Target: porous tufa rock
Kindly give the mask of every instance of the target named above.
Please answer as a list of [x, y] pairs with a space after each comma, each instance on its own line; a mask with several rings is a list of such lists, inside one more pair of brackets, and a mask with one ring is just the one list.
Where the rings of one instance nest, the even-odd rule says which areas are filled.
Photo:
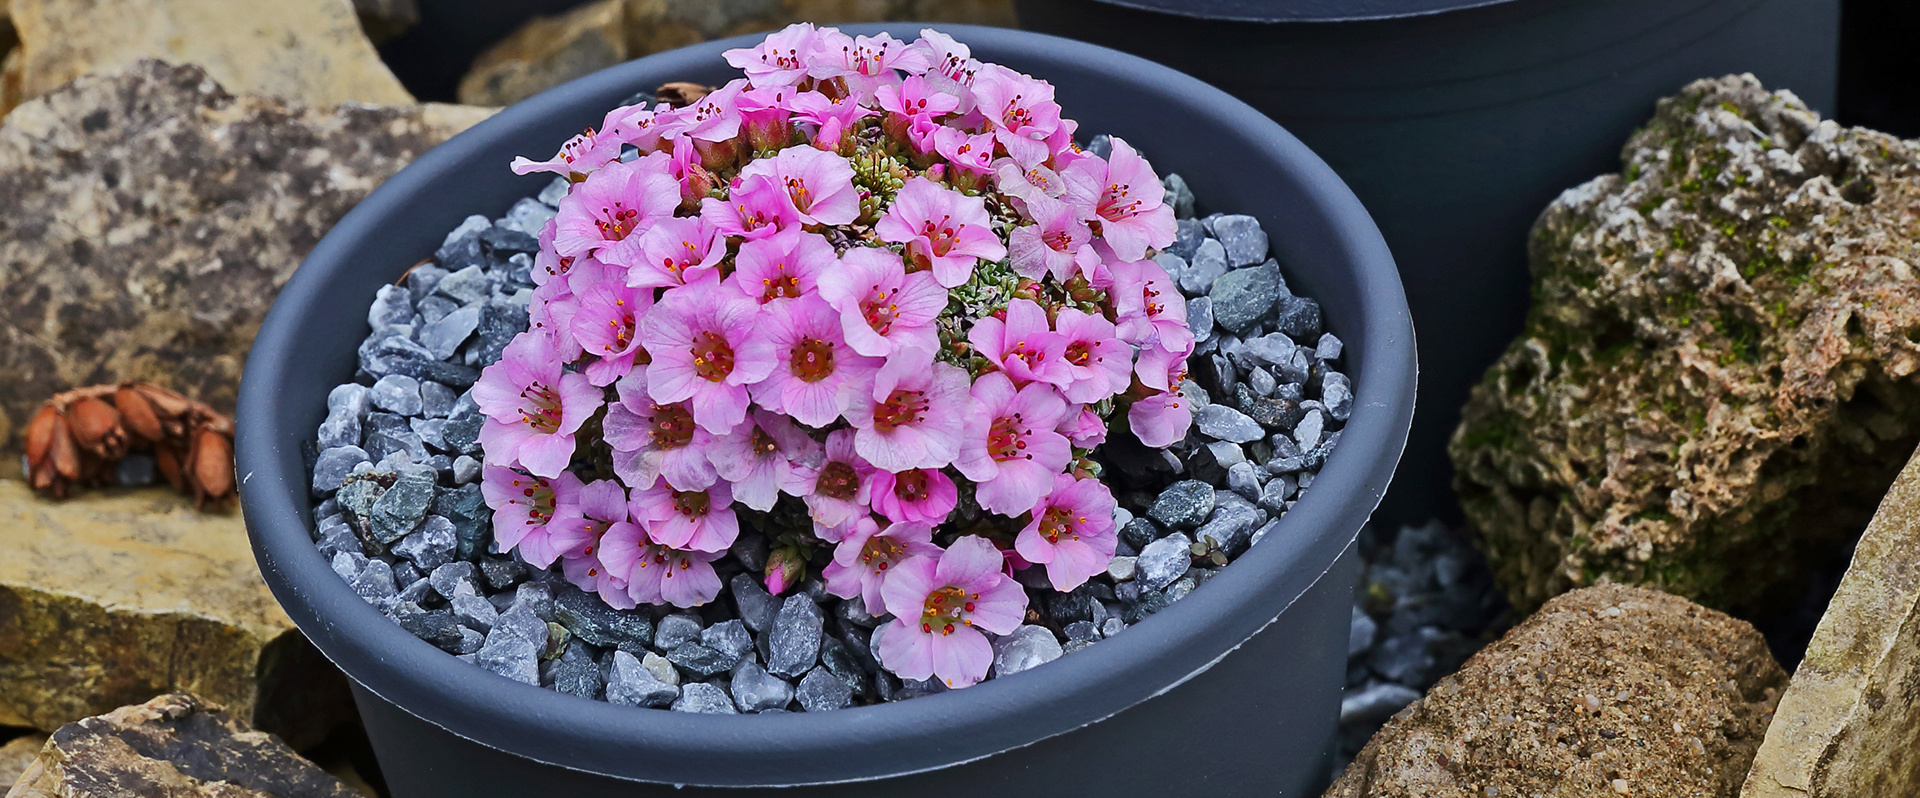
[[1920, 281], [1915, 280], [1920, 144], [1820, 119], [1789, 92], [1768, 92], [1750, 75], [1697, 81], [1659, 103], [1654, 117], [1623, 149], [1624, 173], [1602, 176], [1562, 194], [1538, 219], [1530, 243], [1535, 299], [1526, 329], [1474, 390], [1450, 446], [1461, 502], [1511, 600], [1524, 609], [1574, 587], [1608, 581], [1650, 585], [1721, 608], [1753, 608], [1765, 595], [1794, 594], [1803, 569], [1861, 527], [1920, 434]]

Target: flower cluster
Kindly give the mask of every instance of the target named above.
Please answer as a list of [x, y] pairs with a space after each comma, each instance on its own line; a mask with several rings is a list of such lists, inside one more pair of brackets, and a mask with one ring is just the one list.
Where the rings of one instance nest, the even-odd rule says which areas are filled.
[[[473, 393], [483, 413], [484, 483], [499, 546], [542, 568], [558, 562], [569, 579], [617, 607], [703, 604], [721, 589], [712, 562], [727, 553], [746, 520], [774, 544], [765, 579], [776, 594], [816, 564], [828, 590], [893, 618], [878, 649], [884, 665], [903, 678], [973, 684], [992, 661], [987, 634], [1008, 634], [1023, 618], [1027, 595], [1009, 574], [1040, 566], [1056, 590], [1071, 590], [1106, 568], [1116, 549], [1115, 502], [1088, 457], [1121, 407], [1132, 435], [1157, 448], [1183, 438], [1191, 418], [1177, 389], [1193, 343], [1180, 294], [1148, 254], [1173, 242], [1174, 223], [1153, 168], [1119, 138], [1106, 159], [1080, 150], [1047, 82], [970, 58], [967, 47], [930, 29], [912, 43], [799, 24], [725, 57], [746, 74], [687, 107], [619, 107], [544, 162], [516, 159], [515, 172], [554, 171], [572, 185], [540, 239], [530, 326], [483, 374]], [[965, 531], [945, 527], [963, 501], [978, 507]]]

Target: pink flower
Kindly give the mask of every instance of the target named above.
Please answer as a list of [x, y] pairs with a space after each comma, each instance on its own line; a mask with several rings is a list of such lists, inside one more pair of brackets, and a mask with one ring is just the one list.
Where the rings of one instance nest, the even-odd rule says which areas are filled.
[[1051, 492], [1038, 507], [1032, 508], [1033, 519], [1017, 536], [1015, 543], [1016, 552], [1029, 562], [1046, 566], [1049, 579], [1055, 589], [1064, 592], [1077, 588], [1090, 577], [1106, 570], [1114, 555], [1117, 543], [1116, 528], [1113, 517], [1116, 503], [1109, 490], [1098, 479], [1077, 479], [1068, 473], [1054, 476]]
[[579, 294], [579, 304], [573, 313], [571, 328], [574, 338], [586, 353], [596, 357], [581, 370], [592, 385], [605, 387], [632, 371], [640, 347], [636, 332], [637, 319], [654, 303], [651, 290], [638, 290], [616, 281], [602, 281], [589, 286]]
[[908, 76], [900, 86], [885, 85], [878, 88], [875, 93], [876, 106], [892, 115], [904, 119], [933, 119], [956, 111], [960, 104], [959, 98], [952, 94], [939, 91], [921, 75]]
[[760, 332], [774, 349], [775, 366], [766, 378], [751, 388], [753, 399], [767, 409], [785, 414], [810, 427], [825, 427], [840, 417], [840, 397], [846, 383], [863, 379], [880, 366], [880, 359], [859, 355], [845, 344], [840, 317], [819, 295], [807, 295], [784, 303], [777, 310], [766, 315]]
[[865, 477], [874, 468], [856, 453], [854, 445], [854, 431], [841, 428], [829, 434], [824, 445], [824, 459], [818, 466], [802, 470], [802, 475], [810, 480], [802, 495], [816, 524], [831, 529], [841, 527], [868, 512], [867, 506], [859, 501], [859, 493]]
[[1077, 272], [1090, 276], [1101, 262], [1092, 245], [1093, 236], [1083, 216], [1068, 203], [1041, 195], [1026, 201], [1028, 213], [1035, 223], [1013, 228], [1009, 235], [1010, 263], [1016, 272], [1027, 278], [1037, 280], [1050, 273], [1057, 281], [1065, 281]]
[[617, 154], [617, 150], [611, 153], [592, 128], [588, 130], [569, 139], [554, 156], [546, 161], [536, 162], [524, 156], [514, 157], [510, 168], [516, 175], [524, 175], [536, 172], [549, 172], [564, 176], [590, 173]]
[[551, 336], [538, 331], [521, 332], [504, 350], [500, 361], [484, 369], [472, 392], [476, 403], [486, 418], [479, 436], [489, 464], [504, 465], [516, 462], [537, 476], [550, 478], [560, 475], [570, 462], [575, 449], [575, 432], [602, 404], [602, 394], [581, 374], [565, 373]]
[[895, 472], [918, 468], [940, 468], [950, 464], [959, 452], [963, 415], [968, 405], [968, 374], [958, 367], [924, 358], [897, 357], [876, 371], [869, 385], [851, 386], [843, 400], [846, 419], [856, 429], [855, 450], [875, 467]]
[[1113, 263], [1109, 265], [1112, 277], [1110, 291], [1116, 315], [1116, 332], [1127, 342], [1145, 346], [1164, 340], [1176, 345], [1161, 347], [1170, 350], [1178, 350], [1181, 341], [1192, 342], [1192, 332], [1187, 323], [1185, 302], [1172, 279], [1156, 262], [1146, 260]]
[[707, 552], [679, 549], [655, 543], [643, 543], [636, 548], [628, 582], [630, 600], [640, 604], [667, 604], [683, 608], [703, 605], [716, 597], [722, 585], [710, 562], [724, 556], [724, 552]]
[[629, 162], [612, 162], [595, 171], [561, 200], [555, 220], [554, 248], [560, 256], [575, 256], [592, 253], [623, 241], [635, 233], [643, 232], [661, 219], [670, 217], [680, 200], [680, 186], [666, 173], [663, 153]]
[[804, 146], [795, 146], [783, 150], [771, 157], [756, 159], [742, 168], [739, 178], [743, 181], [755, 176], [768, 176], [803, 224], [842, 225], [852, 223], [860, 214], [858, 193], [853, 184], [854, 173], [847, 159], [839, 155]]
[[[585, 350], [574, 336], [571, 321], [581, 303], [577, 292], [609, 279], [622, 279], [619, 268], [609, 266], [590, 256], [558, 259], [557, 270], [533, 290], [528, 308], [530, 328], [550, 335], [554, 338], [555, 351], [561, 360], [571, 362], [579, 359]], [[534, 274], [539, 274], [539, 260]]]
[[1065, 468], [1072, 456], [1068, 440], [1055, 430], [1065, 415], [1066, 405], [1052, 385], [1031, 382], [1017, 391], [1006, 375], [994, 372], [983, 375], [973, 384], [960, 453], [955, 466], [977, 485], [976, 498], [983, 509], [1013, 518], [1030, 510], [1051, 488], [1054, 476]]
[[763, 305], [776, 300], [792, 300], [813, 292], [818, 274], [837, 264], [837, 255], [832, 245], [821, 235], [807, 232], [796, 226], [767, 237], [742, 243], [734, 261], [735, 272], [727, 281], [742, 294]]
[[617, 476], [629, 486], [649, 486], [662, 476], [670, 487], [685, 490], [705, 489], [716, 481], [717, 475], [708, 454], [714, 436], [694, 423], [693, 410], [684, 402], [660, 404], [648, 398], [644, 378], [633, 376], [621, 380], [615, 385], [619, 401], [610, 405], [603, 423], [603, 437], [613, 453], [612, 466]]
[[917, 523], [936, 526], [942, 523], [957, 504], [957, 489], [950, 477], [938, 469], [910, 469], [897, 473], [877, 469], [868, 475], [861, 487], [861, 495], [873, 510], [896, 522]]
[[1164, 448], [1184, 438], [1192, 420], [1191, 410], [1184, 396], [1176, 392], [1160, 392], [1134, 402], [1128, 410], [1129, 425], [1137, 438], [1148, 447]]
[[646, 316], [640, 328], [641, 342], [652, 358], [647, 370], [647, 388], [654, 401], [665, 404], [691, 399], [695, 422], [712, 433], [723, 434], [744, 417], [749, 400], [748, 386], [768, 376], [775, 364], [774, 346], [755, 330], [760, 308], [754, 301], [716, 283], [702, 283], [669, 290]]
[[801, 92], [792, 99], [791, 106], [795, 116], [817, 127], [817, 131], [812, 141], [814, 147], [825, 151], [849, 153], [852, 142], [849, 138], [858, 120], [874, 115], [875, 111], [860, 104], [858, 96], [846, 95], [830, 98], [818, 92]]
[[712, 553], [725, 552], [738, 535], [738, 522], [733, 510], [730, 486], [722, 480], [704, 490], [680, 491], [662, 483], [634, 490], [629, 501], [629, 510], [635, 521], [644, 529], [647, 539], [670, 548]]
[[1104, 443], [1107, 433], [1107, 426], [1105, 420], [1091, 408], [1086, 406], [1069, 407], [1056, 431], [1067, 438], [1073, 447], [1090, 450]]
[[897, 69], [921, 73], [930, 66], [927, 54], [883, 32], [874, 37], [858, 36], [848, 39], [844, 34], [824, 37], [819, 60], [809, 74], [817, 78], [845, 77], [850, 86], [860, 93], [869, 94], [888, 79], [898, 77], [891, 71]]
[[981, 175], [990, 175], [993, 171], [991, 165], [995, 149], [993, 133], [984, 133], [973, 135], [952, 127], [942, 127], [934, 132], [934, 149], [953, 165]]
[[668, 173], [681, 185], [681, 208], [696, 208], [715, 185], [715, 180], [711, 172], [704, 167], [701, 153], [695, 139], [686, 136], [674, 139]]
[[907, 273], [900, 257], [888, 250], [871, 247], [855, 247], [842, 254], [839, 268], [825, 272], [817, 279], [820, 296], [839, 312], [845, 340], [855, 352], [874, 357], [887, 357], [902, 349], [916, 349], [930, 352], [939, 345], [933, 322], [947, 304], [947, 295], [929, 272]]
[[743, 71], [755, 87], [789, 86], [806, 79], [809, 65], [818, 59], [817, 51], [820, 35], [813, 23], [793, 23], [778, 32], [771, 34], [756, 47], [726, 50], [723, 55], [728, 64]]
[[1051, 85], [1002, 66], [989, 64], [980, 69], [974, 77], [972, 88], [978, 109], [985, 115], [995, 139], [1015, 162], [1025, 167], [1045, 161], [1052, 154], [1048, 141], [1062, 125], [1059, 105], [1053, 101], [1055, 91]]
[[943, 187], [921, 176], [907, 180], [886, 213], [876, 224], [875, 231], [883, 242], [906, 244], [905, 254], [918, 270], [930, 268], [939, 285], [950, 288], [966, 283], [978, 258], [996, 262], [1007, 255], [1007, 250], [993, 231], [983, 198], [969, 196]]
[[676, 217], [662, 220], [637, 238], [635, 246], [624, 248], [618, 253], [607, 253], [609, 258], [619, 257], [619, 265], [627, 267], [627, 284], [637, 287], [658, 287], [683, 285], [711, 274], [717, 281], [717, 266], [728, 252], [720, 230], [700, 217]]
[[1069, 402], [1092, 403], [1125, 391], [1129, 384], [1131, 354], [1128, 345], [1117, 339], [1114, 325], [1102, 316], [1083, 312], [1071, 307], [1064, 307], [1056, 313], [1054, 329], [1066, 341], [1063, 356], [1067, 378], [1061, 392]]
[[[510, 468], [489, 465], [484, 467], [481, 487], [484, 500], [493, 511], [493, 535], [502, 552], [519, 550], [523, 559], [539, 568], [546, 568], [575, 542], [553, 524], [558, 519], [576, 512], [577, 495], [582, 487], [580, 480], [569, 472], [562, 471], [554, 478], [539, 478]], [[563, 535], [557, 542], [554, 538], [556, 533]]]
[[847, 536], [836, 545], [832, 562], [824, 568], [822, 575], [828, 592], [846, 599], [861, 597], [869, 612], [884, 612], [883, 584], [889, 570], [896, 564], [908, 558], [924, 558], [934, 562], [944, 552], [931, 542], [931, 527], [920, 523], [893, 523], [883, 529], [870, 517], [860, 519], [850, 526]]
[[977, 320], [969, 332], [969, 339], [977, 353], [996, 365], [1017, 382], [1040, 381], [1063, 386], [1072, 380], [1065, 358], [1066, 339], [1049, 328], [1045, 310], [1031, 300], [1015, 299], [1006, 307], [1004, 320], [990, 316]]
[[731, 186], [728, 199], [709, 197], [702, 200], [700, 217], [727, 236], [751, 239], [766, 237], [788, 227], [800, 224], [800, 218], [772, 175], [761, 174], [736, 178]]
[[755, 150], [774, 150], [786, 147], [791, 141], [790, 121], [792, 108], [790, 104], [797, 91], [792, 85], [764, 85], [741, 92], [738, 98], [738, 105], [747, 139]]
[[563, 572], [572, 583], [586, 591], [597, 592], [605, 580], [616, 579], [621, 583], [618, 593], [624, 597], [624, 579], [611, 576], [600, 561], [601, 541], [616, 525], [632, 526], [628, 516], [626, 491], [619, 482], [612, 480], [598, 480], [586, 484], [578, 491], [577, 510], [554, 521], [550, 526], [555, 528], [554, 541], [571, 543], [560, 551]]
[[[594, 590], [608, 605], [618, 609], [631, 609], [637, 605], [630, 590], [631, 577], [644, 551], [649, 545], [641, 528], [629, 520], [610, 526], [600, 537], [600, 544], [590, 561], [602, 571], [598, 575], [588, 576], [585, 572], [593, 567], [585, 562], [567, 569], [572, 560], [563, 560], [563, 570], [569, 579], [584, 590]], [[585, 586], [587, 581], [594, 583], [592, 589]]]
[[[938, 31], [928, 28], [921, 31], [921, 38], [909, 46], [924, 53], [925, 73], [930, 80], [941, 79], [935, 83], [944, 90], [949, 88], [970, 86], [976, 73], [982, 66], [981, 62], [971, 58], [969, 47]], [[958, 110], [963, 113], [967, 110], [964, 106]], [[970, 96], [970, 91], [962, 94]]]
[[[643, 102], [635, 105], [618, 107], [608, 113], [604, 119], [601, 134], [602, 141], [634, 146], [643, 154], [656, 151], [669, 130], [677, 121], [670, 115], [663, 112], [670, 108], [663, 104], [650, 108]], [[618, 156], [620, 147], [611, 147], [608, 160]]]
[[1115, 137], [1112, 141], [1111, 159], [1106, 162], [1091, 156], [1076, 160], [1066, 167], [1069, 178], [1090, 186], [1098, 186], [1096, 212], [1101, 238], [1119, 260], [1132, 261], [1145, 257], [1148, 247], [1163, 248], [1173, 243], [1176, 231], [1172, 209], [1163, 202], [1164, 190], [1150, 164], [1122, 139]]
[[781, 491], [797, 496], [804, 495], [810, 484], [809, 474], [794, 462], [818, 462], [822, 456], [822, 447], [788, 418], [762, 409], [754, 409], [744, 421], [709, 447], [709, 458], [720, 477], [730, 483], [734, 498], [750, 508], [764, 512], [770, 510]]
[[1178, 390], [1186, 375], [1185, 363], [1192, 350], [1190, 341], [1184, 348], [1171, 350], [1165, 349], [1157, 344], [1142, 347], [1139, 352], [1135, 370], [1144, 386], [1158, 390]]
[[969, 535], [956, 541], [936, 559], [930, 556], [908, 557], [890, 568], [881, 589], [885, 610], [895, 616], [877, 647], [878, 659], [891, 671], [904, 679], [939, 678], [950, 687], [970, 686], [985, 677], [994, 659], [991, 647], [982, 630], [996, 634], [1010, 634], [1020, 623], [1026, 608], [1026, 593], [1001, 570], [1005, 559], [985, 538]]

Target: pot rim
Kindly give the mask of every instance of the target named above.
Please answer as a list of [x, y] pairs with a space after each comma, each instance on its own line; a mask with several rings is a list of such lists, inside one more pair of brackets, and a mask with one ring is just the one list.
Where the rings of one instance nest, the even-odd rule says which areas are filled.
[[[300, 444], [313, 430], [279, 395], [287, 374], [306, 366], [294, 354], [310, 343], [299, 332], [306, 318], [338, 310], [322, 301], [330, 282], [438, 177], [471, 164], [527, 126], [581, 116], [582, 101], [626, 97], [634, 87], [712, 69], [724, 49], [751, 45], [762, 37], [749, 35], [682, 48], [604, 70], [522, 101], [426, 153], [370, 194], [321, 240], [277, 297], [249, 354], [238, 400], [236, 450], [243, 512], [263, 577], [287, 613], [325, 655], [368, 691], [422, 719], [482, 745], [544, 763], [631, 780], [670, 784], [732, 787], [819, 784], [876, 779], [949, 767], [1034, 743], [1112, 716], [1196, 676], [1274, 620], [1332, 566], [1381, 498], [1397, 463], [1411, 422], [1415, 373], [1412, 324], [1400, 281], [1384, 241], [1359, 201], [1323, 162], [1277, 124], [1219, 90], [1165, 66], [1090, 44], [1030, 32], [962, 25], [940, 25], [984, 60], [1008, 63], [1044, 78], [1057, 66], [1109, 75], [1126, 90], [1184, 102], [1199, 127], [1242, 138], [1326, 214], [1326, 225], [1359, 286], [1361, 318], [1346, 320], [1348, 346], [1356, 397], [1352, 421], [1306, 497], [1282, 518], [1281, 526], [1200, 589], [1109, 641], [1035, 669], [960, 690], [882, 705], [762, 717], [643, 711], [514, 682], [457, 659], [407, 633], [360, 598], [334, 573], [309, 538], [311, 502]], [[849, 34], [916, 36], [921, 24], [840, 25]]]
[[1094, 0], [1108, 5], [1196, 19], [1267, 24], [1364, 22], [1436, 15], [1515, 2], [1508, 0]]

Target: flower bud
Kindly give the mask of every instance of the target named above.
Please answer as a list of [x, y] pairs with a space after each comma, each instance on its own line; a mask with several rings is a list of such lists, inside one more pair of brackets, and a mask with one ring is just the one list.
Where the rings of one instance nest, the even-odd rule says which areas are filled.
[[113, 402], [120, 414], [123, 426], [134, 435], [147, 442], [157, 442], [163, 434], [161, 423], [151, 402], [131, 384], [122, 384], [115, 392]]
[[806, 566], [805, 560], [800, 550], [792, 546], [784, 546], [773, 550], [770, 554], [765, 568], [764, 583], [770, 595], [779, 596], [798, 583], [804, 574]]
[[116, 460], [126, 453], [127, 437], [121, 425], [121, 415], [113, 406], [98, 398], [86, 397], [72, 404], [67, 411], [68, 419], [76, 444], [101, 459]]

